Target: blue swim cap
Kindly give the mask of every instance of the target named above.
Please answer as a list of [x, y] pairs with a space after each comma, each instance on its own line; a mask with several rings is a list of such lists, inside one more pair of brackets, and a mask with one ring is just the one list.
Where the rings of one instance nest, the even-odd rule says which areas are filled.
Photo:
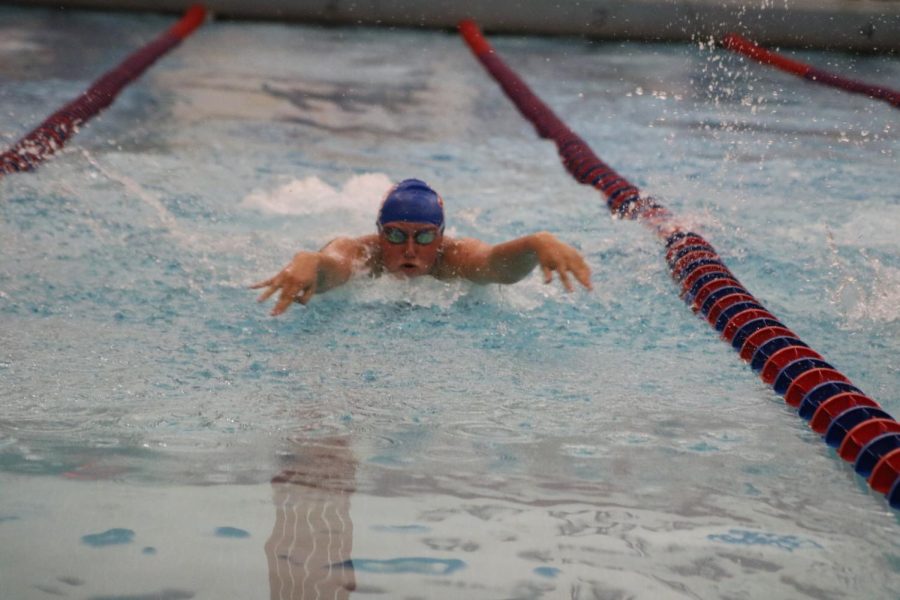
[[443, 202], [438, 194], [423, 181], [416, 179], [407, 179], [402, 181], [389, 190], [381, 206], [376, 223], [378, 226], [392, 222], [414, 222], [431, 223], [443, 231], [444, 225]]

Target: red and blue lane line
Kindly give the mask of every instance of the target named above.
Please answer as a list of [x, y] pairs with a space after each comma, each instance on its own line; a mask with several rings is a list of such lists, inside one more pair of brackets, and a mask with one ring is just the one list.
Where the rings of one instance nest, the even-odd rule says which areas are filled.
[[853, 93], [861, 94], [876, 99], [883, 100], [896, 108], [900, 108], [900, 92], [891, 89], [883, 86], [873, 85], [843, 77], [786, 57], [764, 48], [745, 38], [735, 33], [729, 33], [722, 40], [722, 44], [725, 48], [751, 58], [761, 63], [771, 65], [781, 70], [805, 79], [844, 90]]
[[86, 91], [53, 114], [9, 149], [0, 155], [0, 177], [17, 172], [32, 171], [41, 163], [63, 147], [68, 140], [76, 133], [79, 127], [111, 104], [123, 88], [134, 80], [161, 57], [176, 46], [202, 24], [207, 14], [204, 6], [196, 5], [189, 8], [178, 22], [145, 46], [133, 53], [117, 66], [95, 81]]
[[665, 258], [682, 297], [695, 313], [707, 320], [764, 381], [774, 389], [844, 460], [853, 463], [855, 471], [866, 479], [872, 489], [886, 495], [891, 506], [900, 510], [900, 424], [806, 343], [756, 299], [729, 269], [711, 244], [700, 235], [679, 225], [668, 210], [650, 197], [643, 196], [635, 186], [596, 156], [589, 146], [557, 117], [501, 59], [484, 37], [475, 21], [465, 20], [459, 26], [460, 32], [474, 54], [540, 136], [554, 141], [565, 167], [578, 182], [597, 188], [605, 197], [608, 208], [616, 217], [638, 220], [651, 227], [665, 244]]

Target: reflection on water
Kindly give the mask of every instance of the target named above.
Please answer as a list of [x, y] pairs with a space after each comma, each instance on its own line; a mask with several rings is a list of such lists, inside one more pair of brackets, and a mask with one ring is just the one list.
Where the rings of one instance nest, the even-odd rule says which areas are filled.
[[357, 464], [347, 437], [337, 437], [298, 445], [291, 454], [283, 458], [286, 467], [272, 479], [275, 520], [271, 535], [265, 545], [269, 573], [270, 599], [275, 600], [322, 598], [338, 600], [347, 598], [357, 585], [350, 559], [353, 541], [353, 524], [350, 518], [350, 497], [354, 491]]

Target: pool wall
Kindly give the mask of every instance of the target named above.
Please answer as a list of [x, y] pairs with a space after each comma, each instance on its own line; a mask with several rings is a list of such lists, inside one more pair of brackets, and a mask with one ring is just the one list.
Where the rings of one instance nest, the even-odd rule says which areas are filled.
[[[900, 1], [805, 0], [746, 2], [739, 0], [615, 0], [561, 3], [538, 0], [499, 0], [492, 2], [433, 0], [311, 0], [307, 2], [226, 0], [210, 0], [202, 4], [219, 17], [285, 20], [351, 25], [417, 27], [453, 29], [462, 18], [474, 18], [489, 32], [588, 36], [596, 39], [663, 41], [706, 41], [736, 31], [762, 44], [882, 52], [900, 50]], [[181, 12], [194, 3], [189, 0], [20, 0], [21, 4], [68, 7]]]

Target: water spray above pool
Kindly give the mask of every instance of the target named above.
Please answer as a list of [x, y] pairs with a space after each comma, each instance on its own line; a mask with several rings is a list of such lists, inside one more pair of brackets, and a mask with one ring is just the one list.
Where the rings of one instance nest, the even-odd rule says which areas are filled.
[[900, 92], [886, 87], [853, 80], [786, 57], [761, 47], [737, 34], [732, 33], [725, 36], [721, 42], [724, 47], [742, 55], [747, 56], [762, 63], [771, 65], [781, 70], [811, 81], [838, 88], [849, 92], [861, 94], [876, 99], [883, 100], [896, 108], [900, 108]]
[[670, 211], [651, 198], [642, 195], [634, 185], [597, 157], [587, 143], [570, 129], [531, 91], [527, 85], [495, 52], [474, 21], [465, 19], [459, 26], [460, 32], [474, 54], [540, 136], [554, 142], [567, 170], [580, 183], [592, 186], [604, 194], [609, 209], [616, 217], [639, 220], [650, 227], [665, 244], [667, 263], [685, 301], [709, 322], [752, 368], [806, 420], [844, 460], [854, 463], [855, 472], [866, 478], [872, 489], [886, 495], [892, 507], [900, 509], [900, 424], [772, 314], [746, 289], [726, 266], [712, 245], [701, 236], [681, 226]]

